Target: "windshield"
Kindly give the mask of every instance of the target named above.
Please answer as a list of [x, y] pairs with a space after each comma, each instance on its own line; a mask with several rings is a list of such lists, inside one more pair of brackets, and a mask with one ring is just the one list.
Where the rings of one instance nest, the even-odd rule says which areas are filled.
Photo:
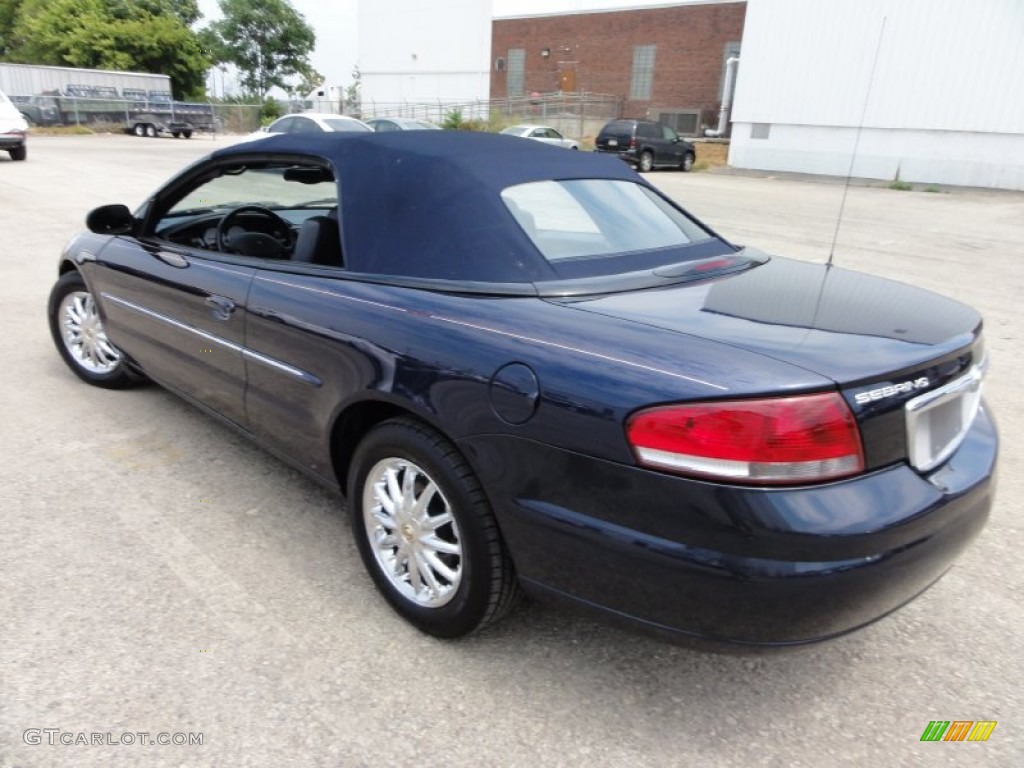
[[710, 233], [647, 187], [627, 181], [604, 179], [539, 181], [506, 188], [501, 194], [504, 203], [545, 259], [554, 265], [571, 260], [589, 260], [640, 252], [673, 249], [711, 239]]
[[[337, 204], [337, 187], [328, 171], [320, 179], [307, 173], [303, 175], [292, 166], [262, 167], [251, 168], [243, 166], [228, 171], [193, 190], [171, 207], [166, 216], [170, 217], [191, 214], [204, 209], [230, 208], [254, 204], [273, 209], [333, 206]], [[308, 169], [313, 172], [318, 169]]]

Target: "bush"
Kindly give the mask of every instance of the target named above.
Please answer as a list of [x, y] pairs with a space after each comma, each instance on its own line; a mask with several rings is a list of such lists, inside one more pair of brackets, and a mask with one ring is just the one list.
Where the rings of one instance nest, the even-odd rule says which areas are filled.
[[445, 130], [460, 130], [463, 126], [462, 112], [458, 109], [452, 109], [446, 113], [441, 127]]
[[266, 98], [261, 109], [261, 125], [265, 125], [282, 116], [282, 112], [281, 107], [277, 100], [272, 98]]

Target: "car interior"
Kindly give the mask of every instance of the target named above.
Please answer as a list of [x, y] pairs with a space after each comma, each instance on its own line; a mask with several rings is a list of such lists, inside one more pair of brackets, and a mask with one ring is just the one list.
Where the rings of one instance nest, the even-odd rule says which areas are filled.
[[324, 166], [274, 163], [250, 164], [223, 167], [217, 176], [200, 180], [175, 199], [164, 203], [164, 212], [157, 220], [154, 230], [156, 238], [195, 249], [273, 260], [287, 260], [295, 263], [338, 267], [344, 266], [340, 237], [337, 186], [332, 171]]

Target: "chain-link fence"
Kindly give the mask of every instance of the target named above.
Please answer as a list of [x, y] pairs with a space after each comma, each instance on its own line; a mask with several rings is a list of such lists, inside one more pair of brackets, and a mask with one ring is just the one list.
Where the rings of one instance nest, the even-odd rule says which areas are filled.
[[427, 101], [415, 102], [378, 102], [364, 97], [361, 104], [363, 118], [384, 117], [403, 117], [426, 120], [440, 125], [456, 113], [464, 120], [473, 120], [508, 125], [519, 122], [542, 122], [568, 134], [580, 137], [596, 135], [603, 123], [621, 116], [624, 103], [620, 97], [587, 92], [556, 92], [543, 94], [538, 93], [519, 98], [483, 100], [464, 102]]
[[261, 105], [216, 104], [197, 102], [181, 102], [151, 97], [142, 92], [136, 97], [126, 92], [122, 98], [69, 95], [64, 93], [27, 96], [15, 94], [7, 94], [32, 126], [82, 126], [111, 129], [129, 129], [140, 123], [158, 122], [163, 124], [188, 125], [194, 130], [215, 133], [249, 133], [260, 128]]

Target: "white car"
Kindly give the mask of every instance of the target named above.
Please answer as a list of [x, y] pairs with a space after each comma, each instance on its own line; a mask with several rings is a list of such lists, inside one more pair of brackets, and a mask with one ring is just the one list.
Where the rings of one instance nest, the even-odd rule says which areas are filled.
[[574, 140], [564, 137], [560, 132], [549, 126], [529, 124], [520, 124], [504, 129], [500, 133], [530, 139], [574, 150], [579, 150], [579, 144]]
[[1, 90], [0, 93], [0, 149], [8, 152], [13, 161], [24, 161], [27, 156], [27, 138], [28, 124], [19, 110]]
[[388, 132], [404, 130], [440, 130], [440, 127], [427, 121], [400, 117], [389, 117], [387, 118], [376, 118], [368, 120], [367, 124], [377, 132]]
[[280, 118], [246, 137], [248, 139], [264, 138], [270, 135], [285, 133], [295, 134], [302, 133], [347, 132], [373, 132], [372, 128], [362, 121], [352, 117], [330, 113], [307, 113], [288, 115]]

